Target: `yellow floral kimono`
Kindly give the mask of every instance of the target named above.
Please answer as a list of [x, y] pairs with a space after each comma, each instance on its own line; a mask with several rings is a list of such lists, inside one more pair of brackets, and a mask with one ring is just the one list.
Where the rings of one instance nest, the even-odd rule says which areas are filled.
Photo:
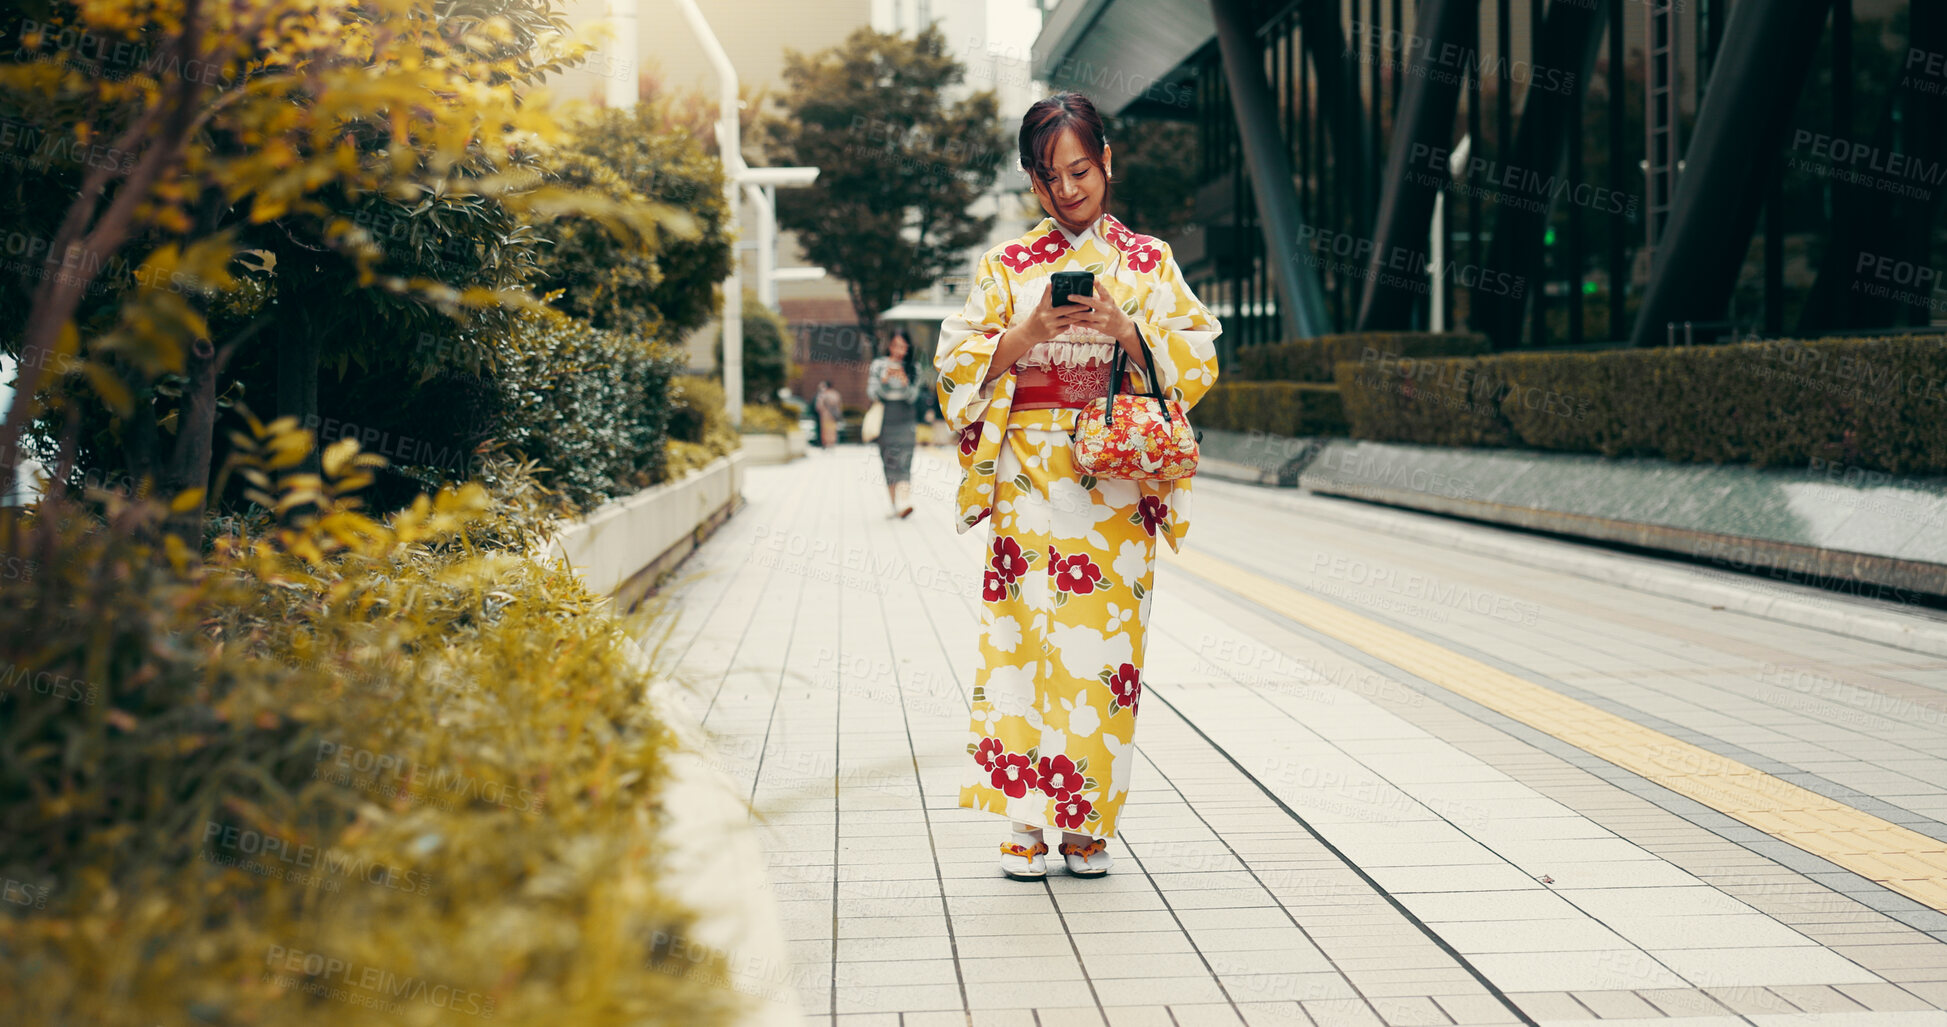
[[[983, 386], [999, 334], [1038, 304], [1056, 270], [1090, 270], [1141, 329], [1163, 389], [1189, 410], [1216, 381], [1218, 321], [1188, 289], [1166, 243], [1133, 233], [1106, 214], [1073, 247], [1051, 219], [982, 257], [963, 313], [943, 321], [936, 358], [939, 400], [949, 427], [959, 434], [963, 478], [957, 500], [959, 532], [989, 519], [991, 532], [983, 578], [981, 664], [975, 675], [972, 733], [959, 804], [1027, 824], [1113, 838], [1133, 766], [1133, 741], [1158, 533], [1175, 549], [1188, 530], [1189, 480], [1154, 482], [1082, 477], [1070, 462], [1075, 409], [1010, 410], [1016, 381], [1012, 368]], [[1129, 387], [1148, 389], [1142, 369], [1131, 368]]]

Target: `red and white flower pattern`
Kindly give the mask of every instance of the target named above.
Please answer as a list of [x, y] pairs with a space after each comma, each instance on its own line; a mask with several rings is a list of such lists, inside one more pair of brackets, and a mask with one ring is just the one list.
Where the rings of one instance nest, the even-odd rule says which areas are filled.
[[1082, 790], [1085, 779], [1072, 760], [1065, 753], [1050, 757], [1041, 757], [1037, 767], [1037, 783], [1040, 790], [1059, 802]]
[[1025, 754], [1004, 753], [993, 761], [991, 769], [991, 784], [1010, 798], [1023, 798], [1029, 789], [1035, 787], [1037, 779], [1036, 771]]
[[1131, 269], [1144, 274], [1153, 272], [1162, 260], [1162, 251], [1155, 245], [1156, 241], [1153, 237], [1134, 233], [1112, 216], [1105, 216], [1103, 234], [1111, 244], [1126, 255]]
[[1010, 270], [1018, 274], [1040, 264], [1052, 263], [1069, 251], [1069, 246], [1064, 236], [1058, 231], [1051, 231], [1025, 244], [1018, 242], [1008, 245], [996, 258]]
[[[983, 630], [959, 804], [1012, 820], [1113, 839], [1132, 782], [1135, 711], [1141, 692], [1141, 653], [1157, 542], [1177, 546], [1184, 532], [1188, 466], [1163, 467], [1163, 452], [1139, 442], [1117, 457], [1142, 473], [1094, 474], [1077, 459], [1090, 443], [1087, 421], [1063, 411], [1012, 409], [1013, 378], [989, 378], [995, 339], [1043, 295], [1051, 272], [1087, 269], [1142, 328], [1173, 408], [1167, 426], [1149, 399], [1124, 399], [1139, 435], [1173, 431], [1218, 377], [1215, 341], [1222, 327], [1184, 282], [1167, 245], [1109, 218], [1072, 247], [1051, 221], [987, 253], [972, 275], [964, 313], [942, 323], [936, 359], [939, 402], [964, 474], [955, 496], [956, 529], [965, 532], [991, 520], [979, 572]], [[1088, 524], [1071, 513], [1086, 495]], [[1035, 503], [1056, 504], [1054, 515]]]
[[1173, 480], [1194, 475], [1199, 460], [1196, 439], [1181, 406], [1175, 399], [1165, 399], [1170, 414], [1166, 420], [1151, 397], [1120, 393], [1115, 398], [1114, 429], [1108, 424], [1105, 401], [1099, 400], [1078, 412], [1074, 441], [1074, 457], [1077, 468], [1097, 477], [1163, 480]]
[[993, 542], [990, 566], [1002, 578], [1003, 584], [1015, 582], [1029, 569], [1029, 563], [1025, 558], [1019, 544], [1012, 536], [997, 536]]
[[1050, 546], [1050, 572], [1054, 575], [1056, 588], [1060, 591], [1078, 595], [1089, 595], [1104, 583], [1104, 575], [1100, 567], [1085, 553], [1077, 553], [1064, 557], [1059, 557], [1054, 547]]
[[1128, 709], [1132, 715], [1136, 714], [1141, 692], [1140, 669], [1129, 663], [1122, 663], [1108, 680], [1108, 686], [1114, 698], [1112, 713], [1122, 709]]
[[1064, 830], [1077, 830], [1087, 823], [1089, 815], [1093, 808], [1088, 800], [1078, 797], [1071, 797], [1055, 805], [1055, 816], [1056, 826]]
[[983, 574], [982, 584], [983, 598], [986, 602], [998, 602], [1008, 596], [1007, 581], [999, 572], [990, 567]]

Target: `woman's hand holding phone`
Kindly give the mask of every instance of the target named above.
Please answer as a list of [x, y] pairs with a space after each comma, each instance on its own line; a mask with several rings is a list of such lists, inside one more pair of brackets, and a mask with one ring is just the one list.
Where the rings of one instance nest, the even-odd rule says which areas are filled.
[[1002, 335], [991, 362], [987, 380], [991, 381], [1010, 368], [1036, 343], [1050, 341], [1069, 328], [1079, 325], [1094, 327], [1095, 322], [1109, 322], [1109, 316], [1102, 308], [1112, 312], [1124, 322], [1130, 341], [1124, 343], [1125, 347], [1131, 345], [1136, 336], [1131, 322], [1105, 293], [1101, 282], [1096, 280], [1094, 298], [1070, 295], [1060, 304], [1055, 303], [1052, 282], [1032, 308]]
[[1054, 291], [1051, 287], [1042, 293], [1040, 300], [1032, 309], [1019, 327], [1031, 344], [1035, 342], [1049, 341], [1075, 323], [1075, 319], [1088, 310], [1074, 298], [1069, 296], [1059, 306], [1054, 303]]
[[1073, 297], [1075, 303], [1081, 308], [1081, 312], [1072, 316], [1069, 323], [1089, 328], [1118, 341], [1140, 366], [1141, 361], [1140, 338], [1130, 317], [1106, 291], [1101, 282], [1097, 279], [1093, 295], [1089, 297]]

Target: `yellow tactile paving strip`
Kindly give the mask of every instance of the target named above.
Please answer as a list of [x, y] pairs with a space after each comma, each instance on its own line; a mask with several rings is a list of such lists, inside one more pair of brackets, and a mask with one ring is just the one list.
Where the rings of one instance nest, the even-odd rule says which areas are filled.
[[1947, 843], [1889, 822], [1733, 760], [1636, 723], [1214, 557], [1188, 550], [1166, 556], [1166, 562], [1424, 679], [1575, 746], [1937, 910], [1947, 912]]

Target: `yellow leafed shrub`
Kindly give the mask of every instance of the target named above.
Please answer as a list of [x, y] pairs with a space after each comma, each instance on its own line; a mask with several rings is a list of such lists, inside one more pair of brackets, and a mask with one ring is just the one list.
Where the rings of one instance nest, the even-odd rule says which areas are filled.
[[321, 476], [294, 473], [310, 443], [290, 422], [254, 423], [232, 458], [254, 501], [282, 517], [222, 525], [205, 555], [166, 532], [168, 509], [101, 496], [101, 517], [57, 497], [32, 510], [0, 511], [0, 846], [0, 998], [9, 1024], [343, 1024], [348, 1023], [727, 1024], [743, 996], [712, 983], [723, 961], [679, 940], [692, 916], [672, 899], [659, 857], [657, 804], [669, 734], [643, 699], [645, 660], [617, 618], [564, 567], [528, 557], [546, 512], [519, 468], [499, 468], [500, 496], [475, 483], [425, 498], [383, 521], [367, 518], [351, 495], [376, 463], [347, 440], [323, 454]]
[[740, 433], [730, 422], [725, 406], [725, 392], [721, 382], [693, 375], [679, 375], [671, 379], [669, 389], [669, 414], [666, 480], [678, 480], [691, 470], [701, 468], [741, 447]]

